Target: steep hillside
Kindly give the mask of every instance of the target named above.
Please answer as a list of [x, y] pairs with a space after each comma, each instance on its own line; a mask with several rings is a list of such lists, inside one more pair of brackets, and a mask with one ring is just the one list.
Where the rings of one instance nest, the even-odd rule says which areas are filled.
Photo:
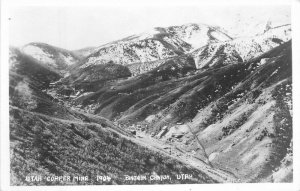
[[[201, 106], [195, 116], [192, 123], [188, 123], [192, 130], [203, 143], [210, 160], [213, 164], [227, 168], [243, 181], [247, 181], [254, 182], [263, 180], [266, 181], [292, 181], [291, 157], [292, 121], [292, 96], [291, 91], [292, 87], [291, 74], [291, 57], [290, 42], [273, 50], [253, 60], [245, 65], [247, 69], [251, 68], [251, 72], [236, 85], [227, 90], [223, 96], [219, 98], [210, 93], [206, 98], [212, 97], [214, 101], [207, 102], [207, 105]], [[199, 157], [203, 157], [203, 152], [197, 148], [197, 140], [193, 139], [190, 131], [186, 125], [172, 126], [171, 124], [170, 131], [164, 138], [173, 140], [185, 150], [192, 152]], [[276, 180], [272, 175], [282, 168], [289, 170], [284, 170]], [[173, 136], [178, 133], [184, 136], [178, 142]], [[218, 93], [222, 92], [221, 86], [217, 87], [211, 91]], [[267, 62], [259, 66], [261, 59], [267, 59]], [[228, 75], [221, 76], [226, 79]], [[285, 155], [289, 156], [287, 161]], [[168, 121], [172, 121], [171, 116]], [[249, 169], [244, 167], [249, 165]]]
[[[98, 91], [76, 100], [74, 103], [80, 104], [83, 110], [109, 118], [117, 120], [122, 126], [126, 127], [133, 124], [145, 126], [147, 132], [159, 133], [164, 130], [166, 135], [160, 138], [166, 141], [171, 141], [186, 152], [190, 152], [205, 160], [201, 151], [195, 146], [196, 142], [186, 125], [190, 126], [192, 131], [199, 135], [199, 140], [205, 140], [204, 145], [210, 156], [211, 162], [221, 168], [226, 168], [244, 181], [256, 182], [265, 177], [264, 181], [272, 181], [271, 174], [278, 170], [282, 160], [285, 156], [290, 145], [292, 132], [291, 89], [291, 42], [287, 42], [247, 62], [225, 66], [213, 66], [206, 70], [189, 69], [184, 72], [173, 71], [162, 66], [166, 70], [158, 68], [147, 73], [129, 79], [112, 82], [107, 84]], [[287, 180], [291, 182], [291, 173], [289, 170], [287, 176]], [[178, 139], [173, 136], [178, 133], [183, 135]], [[167, 130], [161, 128], [167, 125]], [[243, 168], [250, 165], [252, 168]], [[178, 122], [184, 125], [176, 125]]]
[[[165, 100], [161, 97], [165, 97], [168, 100], [172, 100], [171, 104], [178, 99], [178, 96], [183, 98], [182, 94], [186, 93], [196, 96], [197, 95], [204, 94], [198, 98], [203, 101], [203, 95], [209, 95], [217, 87], [224, 89], [223, 93], [225, 93], [228, 88], [238, 83], [251, 73], [256, 68], [251, 68], [248, 64], [253, 62], [247, 62], [243, 64], [234, 65], [230, 65], [223, 67], [212, 67], [207, 70], [201, 70], [195, 71], [194, 61], [191, 58], [192, 67], [184, 72], [179, 71], [175, 68], [172, 70], [159, 70], [164, 64], [157, 68], [149, 72], [132, 78], [109, 83], [98, 91], [90, 96], [83, 102], [84, 104], [101, 103], [98, 109], [94, 108], [96, 113], [106, 108], [111, 108], [114, 114], [114, 110], [111, 106], [120, 104], [124, 106], [125, 102], [128, 106], [124, 108], [125, 110], [121, 112], [121, 107], [117, 107], [119, 115], [128, 109], [132, 106], [134, 106], [129, 103], [133, 103], [141, 107], [145, 105], [150, 106], [152, 101], [158, 98], [163, 102]], [[157, 105], [160, 109], [164, 108], [163, 103], [159, 102], [152, 105]], [[260, 62], [256, 64], [258, 66], [266, 61], [268, 58], [260, 59]], [[215, 95], [222, 96], [219, 92], [222, 90], [216, 90]], [[174, 59], [170, 59], [169, 62], [163, 62], [174, 64]], [[225, 81], [221, 76], [225, 76], [229, 79]], [[189, 98], [189, 100], [197, 101], [197, 98], [193, 99]], [[173, 98], [170, 94], [178, 95]], [[121, 117], [125, 118], [124, 112]], [[208, 98], [207, 103], [212, 100]], [[135, 111], [140, 108], [134, 108]], [[193, 89], [194, 87], [194, 91], [190, 91]], [[140, 103], [139, 101], [145, 101]]]
[[[200, 183], [214, 183], [218, 181], [212, 179], [204, 173], [166, 156], [138, 145], [123, 137], [123, 135], [115, 132], [110, 124], [101, 119], [96, 122], [84, 122], [72, 120], [62, 120], [13, 107], [10, 107], [10, 117], [11, 181], [11, 185], [72, 185], [89, 184], [93, 185], [102, 184], [141, 184]], [[51, 181], [29, 182], [25, 181], [25, 176], [42, 175], [46, 177], [57, 176], [87, 176], [90, 178], [86, 181], [76, 181], [71, 179], [71, 181]], [[125, 180], [124, 175], [131, 176], [143, 175], [148, 176], [166, 174], [173, 178], [164, 181], [152, 180], [148, 179], [140, 181]], [[183, 180], [176, 180], [176, 175], [182, 173], [188, 173], [192, 175], [193, 179]], [[103, 182], [96, 179], [96, 175], [109, 176], [112, 180]]]
[[66, 71], [67, 67], [76, 63], [80, 60], [80, 56], [72, 52], [61, 48], [55, 47], [45, 43], [30, 43], [22, 47], [22, 51], [26, 54], [31, 56], [36, 59], [41, 63], [48, 67], [52, 68], [54, 70], [63, 74]]

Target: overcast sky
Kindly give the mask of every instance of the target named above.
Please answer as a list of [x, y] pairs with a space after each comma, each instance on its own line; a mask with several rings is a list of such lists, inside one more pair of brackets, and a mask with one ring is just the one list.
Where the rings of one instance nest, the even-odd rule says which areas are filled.
[[[249, 16], [250, 15], [259, 16], [263, 14], [266, 17], [276, 16], [290, 7], [272, 7], [268, 6], [262, 7], [249, 7], [199, 6], [167, 6], [146, 7], [144, 6], [122, 6], [118, 7], [114, 6], [90, 7], [31, 7], [27, 6], [25, 7], [15, 7], [10, 9], [9, 16], [10, 18], [9, 25], [10, 44], [14, 46], [21, 46], [30, 42], [44, 42], [56, 46], [72, 50], [78, 49], [91, 46], [99, 46], [108, 42], [122, 38], [133, 34], [137, 34], [155, 27], [160, 27], [184, 24], [187, 23], [204, 23], [214, 25], [229, 26], [235, 21], [237, 14]], [[276, 15], [273, 14], [276, 9]]]

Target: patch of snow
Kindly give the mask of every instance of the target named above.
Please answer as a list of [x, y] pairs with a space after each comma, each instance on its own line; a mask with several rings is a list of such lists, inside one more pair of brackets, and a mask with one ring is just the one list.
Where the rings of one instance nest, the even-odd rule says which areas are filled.
[[155, 37], [153, 36], [155, 35], [160, 33], [161, 32], [154, 28], [149, 30], [148, 30], [138, 35], [137, 34], [138, 40], [142, 40], [147, 39]]
[[261, 59], [258, 65], [260, 66], [265, 64], [269, 59], [270, 58], [264, 58], [262, 59]]
[[278, 69], [277, 69], [269, 76], [272, 76], [276, 74], [277, 72], [278, 74]]
[[17, 57], [19, 56], [14, 52], [15, 51], [9, 50], [9, 68], [10, 70], [15, 68], [18, 63]]
[[68, 65], [74, 65], [72, 64], [76, 63], [76, 61], [73, 56], [70, 55], [70, 54], [67, 56], [63, 55], [65, 54], [59, 53], [59, 57], [63, 59], [65, 62], [64, 63]]
[[70, 72], [66, 72], [64, 75], [64, 79], [65, 78], [71, 75]]
[[219, 41], [226, 41], [231, 40], [228, 36], [223, 33], [215, 31], [211, 32], [210, 34]]
[[166, 138], [169, 138], [176, 134], [184, 134], [189, 133], [189, 129], [187, 125], [178, 125], [176, 126], [172, 126], [169, 130], [165, 135]]
[[156, 116], [155, 118], [155, 115], [150, 115], [144, 120], [147, 121], [149, 123], [150, 123], [155, 120]]
[[46, 63], [54, 66], [56, 65], [55, 62], [55, 60], [53, 60], [52, 55], [49, 54], [44, 51], [43, 50], [43, 49], [36, 46], [30, 45], [23, 47], [22, 51], [27, 54], [42, 62], [42, 63]]
[[209, 40], [209, 36], [207, 34], [209, 29], [208, 27], [204, 25], [197, 27], [196, 27], [192, 25], [183, 25], [183, 26], [175, 28], [175, 33], [179, 38], [192, 45], [193, 49], [196, 49], [203, 46], [208, 44]]
[[219, 154], [219, 152], [215, 152], [211, 154], [210, 153], [208, 160], [211, 161], [215, 159]]

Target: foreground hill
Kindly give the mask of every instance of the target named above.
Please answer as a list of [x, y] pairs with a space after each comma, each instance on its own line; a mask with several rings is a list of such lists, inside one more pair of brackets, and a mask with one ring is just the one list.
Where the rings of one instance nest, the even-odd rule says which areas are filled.
[[[204, 173], [159, 153], [150, 150], [142, 146], [137, 145], [113, 130], [113, 127], [103, 119], [95, 117], [96, 122], [83, 122], [79, 120], [63, 120], [34, 112], [30, 112], [14, 107], [10, 107], [11, 170], [11, 185], [29, 185], [88, 184], [147, 184], [154, 183], [158, 184], [167, 183], [213, 183], [218, 182]], [[89, 176], [89, 180], [82, 182], [70, 181], [72, 182], [61, 182], [57, 181], [49, 182], [45, 181], [37, 182], [26, 182], [24, 177], [31, 175], [54, 176], [72, 175], [70, 176]], [[150, 181], [149, 179], [142, 181], [125, 180], [124, 175], [132, 176], [143, 175], [149, 176], [159, 174], [160, 175], [165, 174], [170, 175], [172, 179], [164, 181]], [[188, 180], [176, 180], [176, 175], [181, 173], [190, 174], [194, 177]], [[113, 180], [106, 182], [96, 181], [96, 175], [101, 176], [110, 176]], [[93, 117], [88, 120], [93, 121]]]
[[[49, 70], [36, 60], [21, 53], [15, 49], [11, 49], [10, 92], [10, 110], [10, 159], [11, 185], [55, 185], [102, 184], [139, 184], [192, 183], [214, 183], [219, 181], [196, 169], [188, 165], [173, 159], [163, 154], [154, 151], [130, 141], [132, 135], [121, 129], [108, 120], [101, 117], [83, 113], [67, 108], [62, 102], [48, 94], [43, 90], [48, 87], [49, 81], [60, 77], [58, 74]], [[44, 177], [63, 176], [89, 176], [88, 180], [83, 182], [77, 181], [46, 181], [46, 179], [36, 182], [26, 181], [26, 176], [40, 176]], [[163, 181], [146, 179], [141, 181], [125, 180], [124, 175], [132, 176], [143, 175], [147, 176], [170, 175], [170, 179]], [[191, 179], [183, 180], [177, 180], [176, 175], [181, 173], [193, 175]], [[97, 176], [109, 176], [112, 180], [103, 182], [95, 180]], [[27, 69], [33, 69], [31, 74]]]

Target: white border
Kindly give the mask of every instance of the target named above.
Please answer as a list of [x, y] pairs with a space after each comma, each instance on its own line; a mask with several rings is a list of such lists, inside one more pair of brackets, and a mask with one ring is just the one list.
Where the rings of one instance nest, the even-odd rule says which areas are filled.
[[[299, 139], [300, 131], [298, 127], [300, 123], [300, 118], [296, 118], [300, 113], [300, 90], [299, 81], [300, 75], [298, 74], [300, 61], [300, 1], [298, 0], [240, 0], [152, 0], [67, 0], [27, 0], [26, 2], [21, 0], [3, 0], [1, 3], [1, 40], [0, 89], [0, 112], [1, 116], [0, 123], [1, 146], [0, 144], [1, 157], [0, 170], [1, 168], [0, 190], [21, 190], [19, 191], [28, 190], [81, 190], [134, 190], [139, 189], [146, 190], [200, 190], [249, 190], [279, 191], [300, 190], [299, 153]], [[9, 107], [8, 102], [9, 98], [8, 91], [8, 50], [9, 44], [8, 39], [8, 8], [14, 6], [105, 6], [167, 6], [171, 5], [175, 6], [198, 5], [205, 5], [228, 6], [245, 5], [287, 5], [292, 4], [292, 19], [293, 73], [293, 104], [294, 110], [293, 114], [294, 118], [293, 131], [294, 139], [294, 183], [277, 183], [241, 184], [217, 184], [169, 185], [151, 185], [139, 186], [135, 185], [107, 186], [103, 185], [99, 186], [54, 186], [18, 187], [9, 185], [10, 178], [9, 173], [9, 129], [8, 122], [9, 117], [8, 113]]]
[[6, 0], [9, 2], [9, 6], [110, 6], [167, 6], [173, 6], [199, 5], [209, 6], [208, 5], [220, 6], [253, 5], [289, 5], [294, 1], [292, 0], [235, 0], [225, 0], [227, 1], [221, 0], [183, 0], [146, 0], [84, 0], [86, 1], [78, 0], [42, 0], [44, 1], [36, 0]]

